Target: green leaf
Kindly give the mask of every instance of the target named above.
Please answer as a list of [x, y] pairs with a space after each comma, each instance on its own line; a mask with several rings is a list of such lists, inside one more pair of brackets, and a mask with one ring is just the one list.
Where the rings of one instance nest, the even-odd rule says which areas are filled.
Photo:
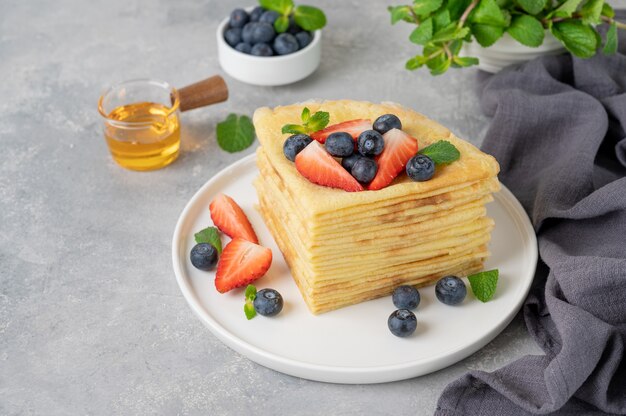
[[452, 23], [447, 27], [435, 33], [430, 41], [433, 43], [438, 42], [446, 42], [452, 40], [465, 38], [464, 37], [468, 34], [470, 30], [468, 27], [459, 28], [456, 23]]
[[574, 12], [576, 11], [582, 0], [567, 0], [552, 13], [550, 13], [556, 17], [562, 18], [567, 17], [571, 17]]
[[446, 54], [441, 54], [431, 59], [426, 62], [426, 66], [432, 71], [429, 72], [433, 75], [439, 75], [445, 73], [450, 66], [451, 65], [451, 61]]
[[212, 245], [217, 251], [220, 255], [222, 251], [222, 246], [220, 237], [218, 229], [215, 227], [208, 227], [194, 234], [195, 240], [197, 244], [204, 243], [208, 243]]
[[413, 16], [412, 16], [410, 7], [405, 5], [403, 6], [390, 6], [389, 9], [391, 16], [391, 23], [392, 25], [396, 23], [401, 20], [410, 22], [414, 22]]
[[468, 278], [472, 291], [477, 299], [484, 303], [492, 299], [495, 294], [499, 275], [499, 271], [496, 269], [478, 273], [468, 276]]
[[565, 20], [567, 21], [557, 22], [552, 25], [551, 31], [554, 36], [574, 55], [581, 58], [589, 58], [595, 54], [597, 46], [596, 32], [591, 26], [583, 24], [580, 20]]
[[618, 42], [617, 31], [617, 27], [615, 23], [612, 23], [607, 31], [605, 44], [603, 49], [603, 53], [607, 55], [615, 54], [617, 51]]
[[408, 60], [405, 65], [405, 68], [409, 70], [414, 70], [419, 68], [423, 66], [426, 61], [426, 59], [422, 56], [418, 55]]
[[519, 15], [513, 18], [511, 25], [507, 30], [512, 37], [522, 44], [531, 47], [537, 47], [543, 43], [545, 31], [540, 21], [533, 17], [528, 15]]
[[328, 112], [318, 111], [312, 115], [309, 120], [306, 124], [307, 132], [313, 132], [324, 129], [329, 123], [330, 117]]
[[[463, 40], [455, 40], [451, 42], [450, 41], [449, 47], [450, 51], [453, 56], [455, 56], [459, 54], [463, 44]], [[468, 34], [469, 36], [469, 31]]]
[[[455, 146], [448, 141], [440, 140], [420, 150], [418, 153], [430, 157], [436, 165], [452, 163], [460, 158], [460, 152]], [[477, 58], [463, 58], [455, 57], [458, 59], [474, 60], [478, 62]], [[469, 62], [468, 60], [463, 62]]]
[[601, 18], [600, 18], [604, 4], [604, 0], [588, 0], [583, 5], [580, 11], [582, 18], [583, 23], [588, 24], [597, 24], [601, 23]]
[[473, 24], [471, 28], [472, 33], [480, 45], [484, 47], [488, 47], [492, 45], [503, 35], [504, 31], [503, 27], [489, 25], [479, 24]]
[[504, 15], [494, 0], [480, 0], [480, 2], [471, 14], [469, 19], [472, 23], [479, 24], [483, 24], [502, 27], [506, 26], [506, 20]]
[[287, 124], [282, 127], [281, 132], [284, 134], [306, 134], [307, 132], [306, 128], [304, 126], [293, 124]]
[[311, 113], [310, 114], [310, 110], [308, 107], [304, 107], [301, 114], [301, 119], [303, 123], [307, 123], [310, 119]]
[[300, 5], [295, 8], [294, 13], [294, 19], [297, 24], [303, 29], [307, 31], [312, 31], [317, 30], [323, 28], [326, 24], [326, 17], [323, 11], [318, 8], [310, 6]]
[[433, 18], [428, 18], [421, 23], [417, 28], [413, 30], [409, 37], [410, 41], [417, 44], [421, 45], [425, 45], [432, 37], [433, 33]]
[[256, 299], [257, 290], [255, 286], [250, 284], [247, 286], [245, 290], [245, 299], [254, 301], [255, 297]]
[[254, 127], [250, 118], [244, 115], [230, 114], [225, 120], [217, 124], [217, 141], [220, 147], [224, 150], [231, 153], [241, 151], [249, 147], [254, 142], [255, 134]]
[[612, 18], [615, 16], [615, 12], [611, 6], [607, 3], [604, 3], [602, 7], [601, 15], [604, 16], [611, 18]]
[[517, 2], [522, 9], [531, 15], [535, 15], [541, 12], [544, 8], [546, 4], [546, 0], [517, 0]]
[[463, 13], [471, 3], [471, 0], [448, 0], [446, 7], [449, 12], [451, 21], [459, 20]]
[[415, 14], [419, 16], [424, 16], [429, 14], [438, 9], [442, 4], [444, 0], [414, 0], [413, 3], [412, 9]]
[[259, 0], [259, 4], [266, 9], [275, 11], [282, 15], [289, 15], [291, 11], [294, 6], [293, 0]]
[[468, 67], [473, 65], [477, 65], [479, 62], [478, 58], [472, 57], [464, 57], [454, 56], [453, 61], [453, 65], [460, 67]]
[[288, 16], [280, 16], [275, 20], [274, 24], [274, 28], [277, 33], [282, 33], [286, 31], [288, 29], [289, 25], [289, 20]]
[[244, 312], [247, 319], [248, 320], [249, 320], [253, 319], [256, 315], [257, 314], [255, 309], [253, 303], [249, 302], [246, 302], [244, 305]]
[[438, 31], [446, 27], [451, 23], [450, 14], [448, 9], [444, 9], [435, 14], [433, 18], [434, 26], [434, 31]]

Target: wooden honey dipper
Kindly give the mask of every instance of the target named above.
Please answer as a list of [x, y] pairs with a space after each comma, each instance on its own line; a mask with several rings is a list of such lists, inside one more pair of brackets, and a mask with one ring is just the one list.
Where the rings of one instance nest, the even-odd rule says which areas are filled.
[[[183, 112], [197, 108], [226, 101], [228, 98], [228, 88], [223, 78], [219, 74], [206, 79], [189, 85], [177, 90], [179, 98], [179, 107], [181, 112]], [[175, 102], [175, 97], [171, 96], [172, 102]]]

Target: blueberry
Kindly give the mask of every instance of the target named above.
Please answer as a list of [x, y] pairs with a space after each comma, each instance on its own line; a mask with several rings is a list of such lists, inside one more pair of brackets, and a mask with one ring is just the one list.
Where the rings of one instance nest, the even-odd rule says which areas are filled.
[[354, 141], [351, 135], [347, 133], [343, 132], [336, 132], [330, 134], [327, 138], [325, 142], [325, 147], [328, 152], [333, 156], [338, 157], [347, 157], [353, 154], [354, 150]]
[[409, 309], [411, 310], [417, 308], [420, 302], [420, 295], [418, 291], [415, 287], [407, 285], [402, 285], [395, 289], [392, 295], [392, 299], [393, 303], [397, 308], [404, 309]]
[[283, 305], [283, 299], [279, 292], [273, 289], [263, 289], [257, 292], [256, 297], [253, 303], [255, 311], [259, 314], [265, 316], [274, 316], [281, 312]]
[[290, 16], [289, 19], [289, 25], [287, 31], [289, 33], [294, 35], [297, 33], [301, 32], [303, 29], [296, 23], [294, 18], [292, 17], [294, 16]]
[[235, 46], [235, 49], [243, 53], [250, 54], [252, 46], [248, 43], [243, 42], [239, 43]]
[[431, 179], [434, 174], [435, 169], [435, 165], [433, 161], [427, 156], [418, 154], [412, 157], [407, 163], [406, 168], [406, 172], [409, 177], [415, 181], [426, 181]]
[[390, 331], [395, 335], [399, 337], [406, 337], [412, 334], [415, 330], [417, 326], [417, 323], [415, 314], [409, 310], [405, 309], [400, 309], [395, 311], [389, 316], [388, 321], [388, 326]]
[[275, 51], [278, 55], [285, 55], [290, 54], [297, 51], [299, 47], [298, 42], [294, 36], [288, 33], [281, 33], [275, 38], [273, 43], [273, 47]]
[[230, 15], [229, 24], [230, 28], [241, 28], [248, 23], [249, 19], [249, 15], [244, 9], [239, 8], [232, 11]]
[[438, 281], [435, 288], [436, 297], [443, 303], [449, 305], [456, 305], [462, 302], [466, 296], [467, 292], [465, 283], [459, 278], [455, 276], [445, 276]]
[[242, 29], [240, 28], [229, 28], [231, 29], [227, 29], [224, 33], [224, 38], [229, 45], [233, 47], [234, 47], [241, 42], [242, 38]]
[[392, 114], [386, 114], [377, 118], [373, 124], [373, 129], [377, 131], [382, 134], [383, 134], [392, 129], [395, 128], [402, 130], [402, 126], [401, 122], [398, 117]]
[[265, 12], [265, 8], [264, 10], [261, 6], [257, 6], [250, 12], [249, 16], [250, 22], [255, 22], [259, 21], [260, 16]]
[[372, 181], [376, 175], [378, 170], [378, 166], [376, 162], [372, 159], [366, 157], [362, 157], [354, 163], [351, 169], [351, 173], [353, 177], [362, 183], [368, 183]]
[[299, 48], [302, 49], [309, 45], [312, 41], [312, 37], [310, 33], [305, 31], [302, 31], [295, 34], [295, 37], [298, 42]]
[[357, 140], [358, 150], [359, 153], [364, 156], [374, 156], [378, 155], [383, 152], [384, 146], [384, 140], [381, 134], [374, 130], [366, 130], [360, 134]]
[[268, 11], [264, 11], [261, 15], [258, 21], [268, 23], [273, 25], [277, 18], [281, 15], [275, 11], [269, 10]]
[[275, 36], [275, 32], [273, 27], [271, 24], [262, 22], [252, 22], [245, 25], [242, 32], [242, 37], [243, 41], [252, 45], [259, 43], [268, 43], [272, 41]]
[[284, 143], [283, 148], [283, 152], [286, 158], [293, 162], [297, 154], [301, 151], [312, 141], [311, 137], [305, 134], [297, 134], [289, 137]]
[[198, 269], [205, 271], [208, 271], [213, 269], [217, 263], [218, 258], [218, 254], [216, 249], [211, 244], [207, 243], [201, 243], [195, 245], [192, 249], [190, 254], [190, 258], [192, 265]]
[[343, 158], [341, 163], [344, 168], [345, 169], [349, 172], [351, 172], [353, 166], [356, 162], [358, 160], [364, 156], [362, 156], [356, 153], [353, 154], [347, 157]]
[[257, 56], [271, 56], [273, 55], [273, 51], [270, 45], [266, 43], [256, 43], [251, 49], [251, 54]]

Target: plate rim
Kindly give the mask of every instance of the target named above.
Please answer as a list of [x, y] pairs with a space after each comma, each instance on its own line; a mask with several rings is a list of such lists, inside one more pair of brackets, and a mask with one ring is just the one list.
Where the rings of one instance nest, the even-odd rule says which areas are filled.
[[[185, 277], [181, 267], [179, 254], [184, 237], [181, 230], [189, 218], [188, 213], [202, 196], [213, 186], [234, 170], [245, 168], [256, 161], [256, 153], [253, 153], [223, 168], [201, 186], [188, 201], [178, 217], [172, 239], [172, 261], [177, 283], [188, 305], [213, 334], [225, 344], [239, 353], [261, 365], [286, 374], [311, 380], [344, 384], [366, 384], [396, 381], [427, 374], [453, 364], [477, 351], [493, 340], [513, 319], [523, 304], [529, 292], [536, 270], [538, 255], [537, 239], [531, 222], [521, 204], [508, 188], [503, 184], [499, 193], [494, 194], [494, 198], [508, 207], [507, 212], [516, 214], [514, 221], [528, 238], [532, 276], [527, 281], [520, 299], [499, 324], [494, 327], [479, 341], [437, 355], [396, 364], [357, 367], [316, 364], [285, 357], [251, 344], [233, 334], [212, 317], [200, 303], [192, 290], [189, 279]], [[350, 377], [371, 374], [373, 371], [380, 374], [372, 381], [363, 380], [355, 381]], [[416, 366], [428, 364], [432, 364], [425, 371], [410, 371]], [[457, 355], [454, 362], [441, 366], [440, 362]], [[402, 376], [397, 372], [402, 371]]]

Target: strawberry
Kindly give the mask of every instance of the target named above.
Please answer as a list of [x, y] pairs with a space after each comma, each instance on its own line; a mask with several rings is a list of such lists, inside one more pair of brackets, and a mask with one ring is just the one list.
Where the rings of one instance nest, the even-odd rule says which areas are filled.
[[247, 217], [239, 205], [231, 198], [224, 194], [219, 194], [211, 203], [209, 207], [212, 220], [219, 230], [223, 232], [232, 238], [242, 238], [254, 243], [258, 243], [258, 239]]
[[327, 137], [331, 134], [337, 132], [344, 132], [349, 133], [355, 141], [363, 131], [372, 129], [372, 124], [371, 120], [359, 119], [348, 121], [329, 126], [311, 134], [310, 137], [322, 143], [325, 143]]
[[244, 286], [254, 281], [264, 275], [270, 267], [272, 260], [272, 250], [253, 243], [241, 238], [234, 238], [224, 249], [219, 260], [216, 274], [215, 283], [216, 288], [220, 293], [224, 293], [238, 287]]
[[377, 157], [378, 167], [378, 172], [367, 188], [370, 190], [379, 190], [389, 185], [404, 168], [409, 159], [417, 153], [418, 149], [418, 144], [416, 139], [410, 136], [401, 130], [393, 128], [383, 135], [385, 144], [383, 152]]
[[318, 141], [313, 141], [296, 156], [295, 161], [296, 169], [305, 177], [310, 181], [317, 184], [334, 188], [339, 188], [349, 192], [364, 190], [360, 183], [345, 170], [324, 148]]

